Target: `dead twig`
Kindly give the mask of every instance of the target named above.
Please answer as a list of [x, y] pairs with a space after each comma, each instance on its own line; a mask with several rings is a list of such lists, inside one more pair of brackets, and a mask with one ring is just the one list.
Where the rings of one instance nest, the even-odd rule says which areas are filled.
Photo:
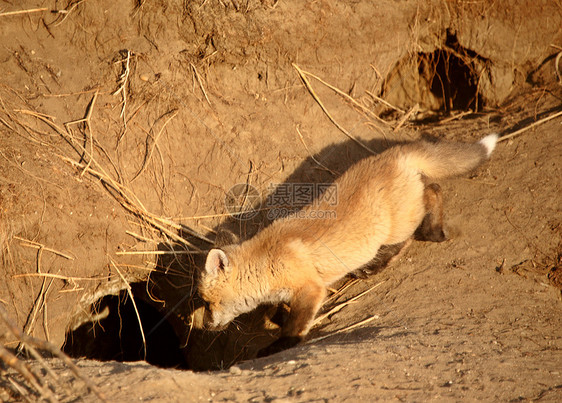
[[209, 251], [190, 251], [182, 250], [178, 251], [172, 250], [168, 251], [158, 250], [147, 250], [145, 251], [119, 251], [114, 253], [117, 255], [145, 255], [143, 254], [150, 255], [186, 255], [205, 254]]
[[50, 290], [53, 283], [54, 279], [50, 279], [49, 283], [46, 288], [43, 299], [43, 305], [42, 309], [43, 317], [43, 324], [42, 322], [43, 330], [45, 335], [45, 339], [50, 342], [50, 336], [48, 324], [48, 303], [47, 305], [48, 298], [47, 296]]
[[41, 12], [47, 11], [50, 9], [46, 8], [37, 8], [33, 9], [21, 10], [6, 12], [0, 13], [0, 17], [6, 16], [10, 16], [26, 14]]
[[[130, 197], [128, 189], [113, 180], [105, 174], [90, 168], [87, 170], [92, 176], [96, 177], [105, 184], [117, 192], [119, 197], [116, 198], [126, 210], [132, 214], [140, 218], [169, 237], [179, 242], [196, 250], [200, 251], [201, 250], [187, 240], [166, 228], [163, 224], [167, 225], [177, 230], [181, 229], [181, 226], [166, 219], [149, 213], [139, 200], [132, 193]], [[82, 168], [84, 165], [65, 157], [61, 156], [59, 157], [77, 167]]]
[[[174, 219], [178, 221], [191, 220], [211, 219], [215, 218], [230, 217], [232, 216], [232, 213], [219, 213], [217, 214], [213, 214], [196, 216], [180, 217], [174, 217]], [[257, 211], [264, 211], [268, 209], [266, 209], [261, 209]]]
[[84, 118], [64, 123], [64, 125], [69, 135], [71, 134], [70, 125], [76, 124], [84, 122], [85, 126], [84, 133], [86, 137], [88, 131], [90, 135], [90, 148], [88, 161], [84, 169], [81, 174], [82, 177], [88, 168], [89, 168], [93, 160], [94, 156], [94, 142], [93, 131], [91, 125], [91, 118], [96, 100], [98, 95], [98, 91], [96, 91], [93, 96], [89, 104]]
[[150, 238], [148, 238], [139, 234], [127, 230], [125, 233], [135, 238], [140, 241], [146, 242], [157, 243], [158, 241], [154, 239]]
[[40, 96], [47, 98], [55, 98], [72, 96], [86, 94], [100, 91], [100, 88], [93, 88], [93, 89], [82, 91], [75, 92], [71, 93], [53, 94], [41, 94]]
[[65, 258], [69, 260], [74, 260], [74, 257], [65, 254], [56, 250], [47, 247], [42, 244], [39, 243], [34, 241], [28, 240], [18, 236], [13, 236], [13, 240], [14, 239], [21, 241], [24, 245], [23, 246], [35, 248], [50, 252], [61, 257]]
[[470, 115], [474, 113], [472, 110], [467, 110], [469, 111], [464, 111], [455, 115], [449, 117], [441, 120], [440, 121], [441, 124], [447, 123], [451, 121], [459, 119], [465, 116]]
[[507, 140], [516, 136], [539, 125], [556, 118], [562, 116], [562, 111], [553, 114], [549, 116], [539, 120], [523, 128], [504, 136], [500, 137], [497, 142], [501, 142]]
[[[155, 148], [156, 148], [158, 140], [163, 132], [167, 124], [178, 114], [178, 110], [174, 109], [167, 112], [162, 115], [155, 121], [150, 130], [147, 136], [145, 146], [145, 154], [141, 166], [137, 172], [132, 178], [129, 182], [133, 182], [143, 171], [146, 167], [151, 158]], [[167, 118], [160, 129], [158, 133], [154, 136], [154, 129], [157, 124], [166, 117]]]
[[371, 92], [369, 91], [365, 91], [367, 94], [375, 100], [379, 102], [380, 102], [386, 106], [403, 114], [407, 112], [406, 111], [391, 104], [382, 98], [377, 96]]
[[350, 102], [357, 107], [370, 116], [374, 118], [378, 121], [386, 125], [390, 125], [388, 122], [381, 118], [369, 109], [354, 99], [354, 98], [332, 85], [312, 73], [305, 71], [299, 68], [294, 63], [292, 67], [295, 67], [299, 73], [302, 73], [315, 79]]
[[33, 403], [33, 402], [28, 396], [29, 394], [26, 389], [23, 389], [23, 387], [17, 383], [14, 379], [10, 378], [9, 377], [9, 381], [12, 386], [20, 395], [25, 401], [29, 403]]
[[[127, 211], [172, 239], [181, 243], [197, 251], [202, 251], [187, 240], [170, 229], [170, 228], [176, 231], [185, 230], [183, 226], [172, 221], [148, 212], [138, 197], [128, 188], [121, 183], [113, 179], [105, 170], [94, 158], [92, 154], [93, 150], [89, 151], [86, 147], [76, 143], [68, 131], [64, 130], [60, 127], [51, 119], [41, 114], [32, 111], [22, 110], [19, 112], [33, 116], [46, 124], [58, 134], [74, 146], [76, 151], [88, 158], [88, 163], [84, 164], [73, 160], [64, 156], [59, 155], [60, 158], [77, 168], [87, 173], [100, 180], [110, 193], [122, 206]], [[207, 242], [210, 241], [206, 238], [191, 229], [191, 234]], [[87, 114], [86, 120], [92, 114]]]
[[[36, 374], [23, 362], [8, 350], [1, 345], [0, 346], [0, 361], [9, 367], [13, 368], [17, 372], [39, 393], [42, 398], [50, 402], [59, 402], [47, 386], [43, 385], [41, 381], [42, 378]], [[23, 396], [25, 396], [24, 392], [18, 388], [19, 393]]]
[[32, 277], [48, 278], [52, 279], [47, 289], [48, 290], [54, 279], [58, 279], [63, 281], [63, 282], [71, 284], [73, 288], [70, 290], [60, 290], [59, 293], [72, 292], [83, 290], [84, 288], [79, 286], [77, 282], [80, 281], [107, 281], [111, 280], [111, 276], [95, 277], [75, 277], [62, 275], [58, 274], [48, 273], [23, 273], [21, 274], [17, 274], [12, 276], [13, 279], [19, 278]]
[[347, 282], [337, 290], [333, 290], [332, 289], [333, 293], [329, 298], [327, 298], [323, 305], [327, 304], [338, 297], [344, 293], [342, 292], [361, 281], [358, 279], [352, 279]]
[[394, 132], [397, 132], [403, 125], [413, 114], [417, 113], [419, 109], [419, 105], [417, 104], [415, 104], [400, 120], [397, 125], [394, 129]]
[[336, 306], [329, 311], [319, 316], [314, 320], [313, 325], [314, 326], [319, 323], [326, 318], [336, 313], [348, 305], [353, 303], [370, 292], [384, 283], [384, 281], [378, 283], [354, 297]]
[[72, 12], [76, 7], [82, 3], [86, 1], [87, 0], [80, 0], [74, 3], [72, 1], [70, 2], [69, 3], [67, 7], [71, 7], [67, 10], [57, 10], [57, 13], [62, 14], [65, 16], [59, 22], [54, 25], [56, 26], [61, 25]]
[[305, 72], [300, 69], [297, 65], [293, 63], [293, 66], [297, 71], [303, 83], [311, 95], [331, 122], [345, 135], [361, 147], [366, 150], [372, 154], [377, 154], [367, 146], [344, 129], [330, 114], [327, 109], [314, 91], [307, 77]]
[[562, 57], [562, 52], [559, 52], [556, 57], [555, 60], [555, 69], [558, 79], [560, 85], [562, 85], [562, 76], [559, 69], [559, 64]]
[[124, 127], [122, 131], [120, 133], [117, 140], [117, 146], [118, 148], [121, 142], [126, 133], [127, 124], [131, 122], [136, 116], [140, 111], [140, 109], [144, 106], [150, 101], [151, 101], [153, 97], [149, 98], [151, 99], [146, 99], [138, 106], [137, 106], [133, 112], [129, 114], [129, 117], [125, 119], [124, 123]]
[[102, 402], [106, 401], [104, 396], [98, 389], [96, 385], [88, 378], [81, 374], [81, 373], [77, 366], [72, 362], [70, 358], [51, 343], [47, 341], [34, 338], [21, 332], [12, 322], [8, 317], [4, 309], [0, 306], [0, 317], [14, 337], [27, 345], [31, 345], [42, 350], [49, 352], [63, 361], [74, 374], [79, 379], [85, 384], [87, 388], [97, 396]]
[[312, 153], [307, 146], [302, 135], [298, 126], [297, 124], [296, 130], [303, 145], [309, 154], [312, 160], [322, 168], [326, 170], [335, 176], [336, 176], [340, 175], [326, 166], [316, 159]]
[[122, 73], [120, 75], [118, 81], [118, 89], [111, 94], [116, 95], [120, 93], [122, 98], [122, 107], [120, 117], [123, 121], [124, 129], [123, 135], [127, 128], [127, 123], [125, 117], [125, 111], [127, 103], [127, 87], [129, 79], [130, 69], [130, 65], [131, 51], [126, 49], [127, 55], [119, 62], [124, 64]]
[[12, 276], [12, 278], [33, 277], [44, 277], [58, 279], [71, 282], [80, 281], [99, 281], [108, 280], [111, 278], [107, 276], [93, 277], [75, 277], [62, 275], [51, 273], [23, 273], [21, 274], [17, 274]]
[[[26, 321], [23, 327], [23, 334], [31, 335], [35, 326], [37, 315], [42, 309], [45, 303], [45, 296], [46, 278], [43, 277], [41, 287], [39, 293], [36, 298], [33, 305], [32, 309], [28, 316]], [[42, 248], [39, 248], [37, 253], [36, 266], [37, 274], [42, 274], [41, 269]], [[23, 351], [24, 345], [21, 340], [16, 349], [19, 354]]]
[[[58, 386], [61, 386], [59, 382], [60, 378], [51, 368], [33, 345], [27, 344], [26, 343], [25, 347], [28, 352], [32, 355], [34, 359], [38, 361], [48, 374], [53, 378], [54, 382], [56, 382]], [[71, 392], [67, 388], [63, 386], [66, 390], [67, 392]]]
[[338, 334], [342, 333], [346, 331], [352, 330], [356, 328], [366, 324], [369, 323], [374, 320], [379, 319], [379, 315], [374, 315], [372, 316], [367, 318], [361, 321], [346, 327], [338, 330], [332, 333], [307, 341], [307, 344], [311, 344], [335, 335]]
[[193, 63], [190, 63], [191, 66], [195, 77], [205, 98], [208, 104], [212, 107], [212, 105], [208, 97], [202, 82], [196, 68]]
[[128, 294], [131, 299], [132, 304], [136, 314], [143, 343], [143, 357], [146, 362], [147, 355], [147, 346], [143, 327], [139, 312], [137, 308], [130, 284], [125, 278], [115, 263], [111, 259], [110, 261], [111, 265], [117, 272], [124, 283]]

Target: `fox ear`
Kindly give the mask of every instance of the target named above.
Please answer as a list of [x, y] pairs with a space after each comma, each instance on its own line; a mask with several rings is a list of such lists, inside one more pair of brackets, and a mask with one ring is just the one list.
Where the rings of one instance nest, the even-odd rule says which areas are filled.
[[228, 258], [225, 253], [225, 252], [219, 249], [211, 249], [208, 254], [205, 265], [205, 270], [207, 274], [216, 274], [220, 271], [228, 272], [229, 267], [229, 262]]

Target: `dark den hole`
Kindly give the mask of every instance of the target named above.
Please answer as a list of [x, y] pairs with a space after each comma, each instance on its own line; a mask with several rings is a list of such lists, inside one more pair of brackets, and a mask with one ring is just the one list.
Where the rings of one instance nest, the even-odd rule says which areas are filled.
[[68, 331], [63, 349], [69, 356], [77, 358], [82, 357], [103, 361], [115, 360], [120, 361], [137, 361], [146, 359], [148, 363], [162, 367], [169, 367], [188, 368], [183, 355], [179, 347], [179, 341], [172, 327], [158, 310], [139, 298], [135, 298], [135, 302], [143, 328], [146, 341], [146, 358], [138, 319], [132, 302], [126, 291], [121, 291], [118, 296], [110, 295], [102, 298], [91, 306], [92, 313], [96, 313], [97, 319], [80, 325], [77, 329]]

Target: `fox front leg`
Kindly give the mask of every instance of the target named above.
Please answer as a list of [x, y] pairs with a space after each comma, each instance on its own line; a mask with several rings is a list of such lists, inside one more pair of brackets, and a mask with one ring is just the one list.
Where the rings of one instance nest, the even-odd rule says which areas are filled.
[[312, 326], [315, 317], [322, 304], [326, 293], [324, 285], [318, 284], [308, 284], [297, 291], [291, 299], [289, 316], [283, 327], [280, 338], [268, 346], [258, 352], [258, 357], [264, 357], [293, 347], [303, 340]]

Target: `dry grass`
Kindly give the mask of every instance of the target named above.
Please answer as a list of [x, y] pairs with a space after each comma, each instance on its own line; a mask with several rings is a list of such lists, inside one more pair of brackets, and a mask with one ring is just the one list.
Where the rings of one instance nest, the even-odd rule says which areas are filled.
[[[155, 121], [150, 130], [146, 140], [146, 145], [145, 154], [141, 166], [137, 172], [133, 176], [130, 181], [131, 183], [140, 176], [143, 171], [146, 167], [152, 156], [156, 147], [157, 147], [158, 141], [164, 130], [166, 126], [178, 113], [177, 109], [174, 109], [163, 114]], [[161, 120], [163, 121], [162, 125], [159, 130], [158, 133], [154, 134], [154, 128]]]
[[[0, 320], [5, 326], [10, 334], [16, 338], [24, 347], [39, 363], [46, 372], [48, 376], [40, 375], [34, 371], [23, 361], [4, 347], [0, 346], [0, 360], [8, 367], [19, 373], [31, 388], [36, 397], [52, 402], [57, 402], [58, 398], [55, 394], [59, 390], [69, 398], [73, 396], [78, 399], [82, 394], [80, 391], [74, 390], [77, 387], [62, 381], [44, 360], [38, 350], [43, 350], [59, 358], [78, 380], [84, 384], [90, 392], [94, 393], [100, 401], [105, 402], [105, 396], [100, 392], [98, 388], [88, 377], [84, 376], [78, 368], [70, 359], [67, 355], [62, 352], [55, 346], [47, 341], [35, 338], [25, 334], [14, 325], [2, 307], [0, 307]], [[29, 394], [23, 385], [18, 385], [18, 380], [10, 376], [10, 381], [18, 394], [27, 399]]]
[[374, 320], [379, 319], [379, 315], [373, 315], [369, 317], [354, 324], [350, 325], [331, 333], [327, 335], [312, 339], [307, 342], [307, 343], [311, 344], [335, 335], [357, 328], [366, 324], [369, 323]]
[[[358, 300], [372, 291], [377, 288], [384, 283], [384, 281], [378, 283], [366, 290], [344, 302], [336, 305], [327, 312], [319, 316], [314, 320], [313, 325], [314, 326], [318, 324], [325, 319], [338, 312], [347, 306], [354, 303]], [[346, 284], [334, 294], [342, 294], [345, 289], [346, 289], [351, 285]], [[351, 282], [352, 284], [355, 284], [355, 282]]]
[[[82, 117], [62, 124], [58, 123], [55, 117], [29, 109], [19, 108], [5, 104], [1, 98], [1, 125], [31, 141], [39, 147], [45, 147], [48, 154], [65, 162], [78, 171], [78, 180], [89, 177], [102, 184], [108, 195], [117, 201], [126, 212], [130, 213], [137, 227], [130, 235], [150, 248], [162, 243], [172, 245], [171, 250], [127, 250], [115, 253], [119, 256], [146, 255], [153, 261], [147, 262], [145, 267], [117, 263], [108, 258], [114, 275], [85, 277], [46, 272], [42, 267], [44, 254], [51, 254], [64, 259], [73, 260], [74, 256], [41, 243], [20, 237], [9, 238], [2, 225], [2, 245], [12, 239], [18, 241], [21, 247], [37, 249], [36, 268], [35, 272], [15, 274], [13, 278], [38, 278], [40, 287], [34, 292], [35, 298], [22, 334], [28, 338], [43, 312], [43, 327], [48, 339], [49, 326], [47, 322], [47, 300], [54, 281], [62, 281], [71, 286], [58, 292], [81, 292], [92, 290], [94, 283], [112, 285], [107, 287], [108, 293], [114, 293], [116, 283], [127, 291], [133, 303], [141, 332], [144, 340], [144, 330], [130, 284], [131, 272], [141, 272], [141, 276], [149, 283], [153, 272], [166, 272], [193, 282], [192, 268], [178, 269], [176, 264], [172, 267], [159, 267], [157, 263], [161, 256], [179, 256], [206, 253], [191, 242], [190, 238], [212, 245], [213, 241], [200, 233], [173, 220], [150, 212], [129, 185], [116, 164], [111, 160], [111, 156], [98, 141], [96, 128], [103, 125], [98, 113], [101, 97], [109, 94], [96, 89]], [[133, 179], [141, 174], [148, 164], [167, 125], [177, 114], [177, 110], [172, 110], [156, 120], [148, 134], [145, 161]], [[55, 401], [42, 386], [33, 376], [26, 373], [26, 382], [37, 390], [39, 394], [49, 401]], [[126, 114], [124, 108], [128, 98], [126, 92], [126, 76], [120, 75], [120, 91], [116, 94], [121, 96], [121, 118]], [[0, 361], [5, 360], [23, 373], [24, 369], [7, 353], [1, 351]], [[82, 304], [88, 304], [98, 292], [92, 293], [82, 295]], [[180, 303], [189, 307], [192, 292], [187, 292]], [[27, 348], [26, 344], [20, 339], [20, 352]], [[19, 388], [23, 397], [25, 388]], [[61, 137], [69, 147], [60, 142]], [[175, 305], [170, 311], [179, 308]], [[144, 342], [145, 356], [147, 346]], [[87, 90], [79, 94], [88, 94]]]
[[[147, 226], [154, 228], [169, 238], [191, 250], [201, 252], [201, 250], [186, 239], [178, 235], [178, 231], [185, 230], [181, 225], [170, 220], [149, 212], [140, 200], [130, 188], [122, 183], [119, 179], [112, 176], [96, 158], [94, 148], [94, 133], [91, 127], [91, 119], [97, 96], [97, 92], [93, 97], [86, 112], [85, 117], [65, 124], [65, 129], [56, 124], [53, 118], [30, 110], [19, 110], [20, 113], [34, 117], [48, 126], [69, 143], [82, 158], [85, 162], [62, 155], [58, 155], [61, 159], [81, 171], [81, 175], [87, 174], [101, 181], [104, 186], [110, 190], [110, 195], [118, 201], [125, 210], [136, 217]], [[85, 134], [89, 145], [84, 145], [77, 141], [69, 126], [79, 123], [86, 123]], [[191, 235], [207, 242], [211, 241], [195, 231], [191, 230]], [[147, 158], [149, 158], [151, 149], [150, 146], [147, 150]], [[167, 121], [176, 115], [172, 114]]]
[[[375, 152], [362, 142], [352, 135], [335, 120], [331, 115], [327, 109], [314, 90], [307, 77], [311, 73], [308, 73], [302, 70], [295, 64], [292, 65], [297, 71], [302, 81], [306, 88], [328, 118], [341, 132], [358, 145], [370, 153], [375, 155]], [[335, 91], [340, 95], [344, 93], [339, 90]], [[332, 86], [328, 87], [332, 89], [336, 88]], [[351, 98], [346, 93], [345, 95], [346, 97]]]
[[116, 270], [124, 284], [128, 294], [130, 298], [138, 321], [139, 327], [143, 343], [143, 348], [144, 360], [146, 360], [147, 352], [147, 348], [145, 335], [141, 319], [135, 300], [131, 287], [129, 283], [123, 275], [115, 263], [110, 259], [111, 266]]

